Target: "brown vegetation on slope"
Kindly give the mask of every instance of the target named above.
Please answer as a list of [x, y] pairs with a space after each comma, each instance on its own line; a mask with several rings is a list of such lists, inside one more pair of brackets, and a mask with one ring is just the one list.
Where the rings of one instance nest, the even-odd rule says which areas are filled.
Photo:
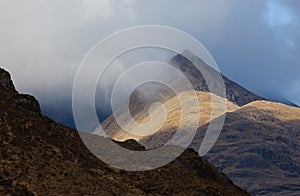
[[[230, 177], [236, 183], [254, 195], [299, 195], [300, 191], [300, 185], [299, 181], [300, 171], [300, 108], [293, 107], [278, 103], [263, 101], [256, 101], [245, 106], [234, 112], [227, 113], [224, 126], [217, 142], [206, 157], [209, 161], [216, 165], [218, 169]], [[199, 128], [199, 129], [192, 146], [197, 150], [207, 128], [207, 124]]]

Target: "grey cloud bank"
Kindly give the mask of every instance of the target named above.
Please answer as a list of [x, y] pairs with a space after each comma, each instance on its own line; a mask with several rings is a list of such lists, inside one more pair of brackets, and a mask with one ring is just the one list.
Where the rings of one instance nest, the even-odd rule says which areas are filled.
[[77, 70], [81, 61], [91, 47], [106, 36], [121, 29], [137, 25], [154, 24], [171, 26], [189, 33], [205, 45], [213, 56], [222, 72], [230, 78], [252, 91], [268, 98], [280, 100], [287, 99], [300, 105], [300, 54], [299, 42], [300, 38], [300, 3], [296, 0], [249, 0], [245, 1], [233, 0], [207, 1], [202, 0], [188, 1], [148, 1], [128, 0], [124, 1], [94, 0], [69, 0], [65, 1], [53, 0], [38, 1], [34, 0], [21, 1], [11, 0], [1, 0], [0, 5], [0, 66], [10, 71], [19, 91], [35, 95], [41, 103], [45, 111], [57, 119], [66, 116], [59, 110], [69, 110], [71, 106], [72, 85]]

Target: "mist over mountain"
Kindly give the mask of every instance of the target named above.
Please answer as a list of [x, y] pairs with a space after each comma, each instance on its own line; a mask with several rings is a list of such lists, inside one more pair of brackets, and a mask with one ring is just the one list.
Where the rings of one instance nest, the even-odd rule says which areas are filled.
[[[95, 100], [99, 121], [102, 122], [110, 116], [112, 112], [111, 103], [111, 90], [118, 77], [125, 71], [128, 66], [140, 62], [151, 60], [163, 61], [172, 65], [185, 73], [192, 82], [196, 90], [205, 91], [205, 92], [209, 91], [208, 87], [205, 80], [201, 74], [183, 54], [176, 54], [164, 51], [149, 49], [145, 49], [133, 54], [129, 53], [117, 62], [113, 62], [111, 68], [107, 70], [97, 87], [96, 96]], [[41, 97], [40, 99], [49, 101], [41, 103], [42, 113], [54, 119], [58, 122], [73, 128], [76, 128], [72, 112], [72, 97], [71, 91], [62, 91], [61, 94], [55, 95], [55, 99], [51, 100], [51, 94], [47, 95], [49, 98]], [[264, 98], [251, 92], [222, 74], [222, 75], [226, 89], [226, 94], [228, 99], [240, 106], [255, 100], [260, 100]], [[296, 104], [282, 97], [272, 98], [272, 96], [269, 100], [280, 102], [292, 106], [297, 106]], [[167, 70], [152, 70], [151, 72], [155, 74], [161, 73], [162, 77], [176, 78], [169, 74]], [[126, 100], [125, 96], [119, 94], [119, 103]], [[191, 56], [189, 57], [196, 56], [187, 51], [185, 51], [184, 55]], [[131, 84], [124, 83], [122, 89], [127, 87]], [[211, 66], [205, 65], [203, 66], [208, 68]], [[69, 92], [69, 95], [68, 95], [64, 92]]]
[[[214, 57], [222, 73], [239, 84], [256, 94], [271, 100], [283, 101], [287, 99], [299, 105], [299, 80], [300, 76], [299, 63], [299, 34], [300, 26], [299, 13], [300, 5], [297, 0], [285, 1], [287, 0], [242, 1], [232, 0], [216, 2], [204, 1], [193, 1], [189, 3], [178, 1], [167, 0], [163, 3], [158, 0], [147, 2], [136, 0], [130, 0], [120, 3], [116, 1], [92, 1], [88, 2], [68, 0], [62, 4], [59, 0], [40, 2], [33, 0], [21, 3], [14, 0], [3, 0], [0, 4], [0, 23], [2, 27], [2, 34], [0, 38], [2, 58], [0, 64], [12, 74], [20, 92], [33, 94], [41, 104], [42, 108], [53, 108], [58, 115], [66, 99], [71, 103], [72, 86], [76, 72], [81, 61], [90, 48], [106, 36], [122, 29], [137, 25], [154, 24], [169, 26], [185, 31], [204, 44]], [[43, 81], [38, 83], [34, 80]], [[51, 112], [53, 118], [55, 113]]]

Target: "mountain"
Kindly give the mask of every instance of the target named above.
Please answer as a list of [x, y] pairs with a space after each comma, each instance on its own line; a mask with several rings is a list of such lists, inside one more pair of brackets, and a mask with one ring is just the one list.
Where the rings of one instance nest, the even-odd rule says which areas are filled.
[[[217, 142], [205, 158], [215, 165], [218, 169], [230, 177], [234, 182], [254, 195], [299, 195], [300, 191], [300, 123], [300, 108], [288, 106], [280, 103], [263, 101], [256, 101], [242, 107], [234, 112], [227, 113], [224, 126]], [[203, 132], [207, 129], [207, 125], [202, 125], [199, 129], [191, 148], [199, 149], [199, 143], [203, 137]]]
[[[0, 68], [0, 195], [170, 195], [248, 195], [247, 193], [233, 184], [224, 174], [219, 172], [210, 164], [192, 149], [185, 150], [177, 159], [165, 166], [154, 170], [139, 172], [133, 172], [117, 169], [102, 162], [89, 152], [81, 140], [77, 131], [61, 125], [46, 117], [41, 114], [39, 104], [33, 96], [19, 94], [15, 89], [8, 73]], [[136, 150], [146, 150], [143, 146], [132, 140], [117, 143], [126, 148]], [[93, 135], [89, 135], [103, 142], [109, 139]]]
[[[195, 105], [191, 104], [185, 115], [188, 119], [199, 119], [198, 127], [196, 135], [190, 147], [198, 151], [201, 143], [206, 132], [209, 122], [216, 121], [225, 115], [225, 123], [216, 144], [205, 157], [221, 171], [230, 177], [234, 182], [254, 195], [299, 195], [300, 191], [300, 185], [299, 180], [300, 172], [300, 142], [300, 108], [291, 106], [276, 102], [268, 101], [254, 94], [223, 76], [227, 94], [226, 99], [215, 95], [209, 92], [202, 76], [191, 62], [183, 56], [189, 56], [189, 59], [194, 58], [200, 66], [200, 68], [212, 73], [217, 72], [208, 66], [200, 59], [186, 50], [184, 55], [178, 54], [171, 60], [173, 64], [183, 71], [192, 83], [198, 98], [200, 104], [200, 117], [195, 112], [199, 110]], [[109, 117], [101, 124], [109, 137], [119, 141], [125, 141], [128, 139], [134, 139], [143, 145], [148, 149], [156, 148], [166, 143], [173, 137], [177, 130], [180, 120], [181, 111], [178, 100], [181, 96], [187, 103], [191, 98], [191, 91], [182, 92], [176, 96], [173, 94], [148, 98], [146, 102], [141, 101], [137, 95], [140, 91], [138, 88], [129, 99], [129, 108], [134, 119], [139, 123], [144, 124], [150, 121], [149, 110], [150, 105], [160, 98], [162, 106], [152, 109], [151, 113], [154, 122], [148, 130], [140, 130], [138, 126], [134, 126], [130, 127], [130, 133], [122, 129], [116, 122], [114, 116]], [[158, 127], [161, 119], [163, 118], [163, 108], [168, 111], [167, 116], [165, 121], [156, 132], [148, 135], [146, 133], [154, 127]], [[128, 117], [123, 113], [125, 106], [121, 105], [119, 109], [116, 113], [120, 119], [124, 124], [128, 123]], [[218, 106], [226, 105], [226, 109], [224, 112], [221, 108], [212, 114], [211, 100]], [[146, 136], [138, 136], [131, 133], [139, 133]], [[162, 94], [162, 89], [159, 89], [157, 95]], [[188, 128], [188, 124], [184, 124]]]
[[[241, 107], [227, 101], [227, 111], [224, 125], [220, 136], [214, 146], [205, 157], [221, 171], [230, 177], [234, 182], [254, 195], [298, 195], [300, 192], [300, 186], [299, 182], [300, 170], [300, 108], [288, 106], [280, 103], [265, 101], [262, 100], [249, 103]], [[171, 139], [176, 132], [180, 121], [180, 109], [178, 99], [174, 97], [162, 104], [169, 112], [166, 121], [159, 131], [146, 137], [136, 136], [115, 127], [111, 127], [115, 122], [110, 125], [106, 125], [106, 129], [115, 140], [124, 141], [131, 138], [135, 139], [149, 149], [160, 147]], [[209, 122], [223, 115], [223, 113], [216, 113], [211, 116], [211, 108], [210, 97], [215, 95], [204, 92], [197, 92], [198, 97], [201, 102], [201, 114], [199, 118], [199, 127], [192, 143], [190, 147], [198, 151], [201, 144]], [[197, 109], [197, 107], [190, 107], [189, 118], [196, 118], [193, 109]], [[161, 116], [159, 110], [153, 113], [155, 123]], [[142, 123], [148, 120], [149, 116], [145, 118], [139, 118], [137, 122]], [[182, 93], [187, 99], [191, 92]], [[109, 118], [105, 123], [111, 122]], [[219, 103], [223, 99], [219, 97]]]
[[[193, 84], [195, 90], [200, 91], [209, 92], [208, 85], [201, 73], [207, 73], [208, 76], [213, 76], [220, 73], [214, 69], [188, 50], [185, 50], [182, 54], [178, 54], [171, 59], [170, 63], [181, 70]], [[220, 74], [224, 82], [225, 87], [226, 91], [226, 98], [230, 101], [240, 106], [244, 105], [253, 101], [260, 100], [264, 100], [264, 98], [254, 94], [226, 77], [226, 76]], [[197, 69], [194, 64], [196, 63], [201, 72]], [[215, 78], [211, 78], [212, 82]], [[190, 60], [194, 62], [193, 64]]]
[[[160, 129], [157, 134], [151, 135], [147, 134], [147, 131], [155, 129], [159, 126], [159, 119], [161, 119], [163, 115], [163, 110], [156, 109], [156, 113], [153, 115], [157, 123], [153, 123], [152, 126], [148, 126], [148, 130], [140, 130], [140, 126], [133, 126], [129, 128], [132, 132], [139, 132], [139, 135], [150, 135], [147, 137], [129, 133], [119, 126], [115, 119], [118, 118], [123, 125], [127, 125], [131, 122], [126, 112], [127, 102], [123, 104], [110, 116], [102, 122], [102, 126], [108, 136], [118, 141], [124, 141], [128, 139], [134, 139], [138, 141], [147, 148], [151, 149], [161, 145], [170, 138], [174, 134], [168, 134], [172, 130], [176, 130], [179, 124], [180, 118], [180, 104], [174, 92], [168, 87], [153, 82], [151, 83], [147, 83], [137, 88], [129, 98], [129, 111], [134, 120], [142, 124], [149, 121], [151, 118], [149, 115], [149, 109], [152, 104], [158, 102], [163, 103], [163, 106], [167, 108], [168, 112], [167, 121]], [[227, 78], [186, 49], [182, 54], [177, 54], [170, 60], [170, 64], [180, 70], [186, 77], [192, 85], [193, 89], [197, 93], [198, 101], [201, 102], [201, 115], [199, 121], [199, 126], [200, 126], [212, 120], [226, 111], [211, 116], [211, 96], [217, 99], [216, 101], [221, 106], [225, 101], [227, 105], [227, 111], [233, 111], [239, 107], [257, 100], [264, 100], [264, 98], [258, 96], [235, 83]], [[210, 93], [207, 83], [202, 74], [206, 74], [206, 79], [209, 79], [213, 86], [219, 86], [216, 84], [216, 79], [220, 74], [223, 79], [226, 91], [226, 97], [222, 98]], [[173, 78], [174, 86], [181, 90], [181, 94], [187, 100], [192, 98], [192, 90], [186, 87], [187, 84], [183, 82], [181, 78]], [[197, 118], [197, 112], [191, 110], [188, 115], [190, 119]], [[100, 131], [96, 129], [93, 133], [100, 134]], [[197, 110], [197, 108], [188, 106], [193, 110]], [[201, 119], [201, 117], [206, 116], [206, 120]], [[148, 93], [144, 96], [139, 94], [145, 94], [144, 91]], [[155, 141], [152, 140], [156, 137]]]
[[[163, 85], [153, 82], [151, 83], [147, 83], [137, 88], [129, 98], [129, 108], [131, 116], [137, 121], [141, 123], [149, 121], [149, 107], [155, 102], [165, 103], [164, 106], [168, 108], [169, 111], [173, 110], [173, 112], [169, 112], [167, 117], [168, 125], [162, 127], [160, 131], [164, 133], [178, 126], [180, 120], [179, 115], [179, 102], [174, 93], [171, 89]], [[207, 78], [214, 82], [220, 73], [189, 51], [185, 50], [182, 54], [177, 54], [170, 60], [170, 64], [179, 69], [186, 77], [190, 82], [197, 95], [200, 102], [204, 101], [206, 103], [201, 105], [204, 111], [200, 112], [206, 116], [210, 116], [211, 110], [210, 106], [211, 102], [210, 96], [218, 97], [209, 92], [208, 86], [202, 73], [205, 73]], [[115, 120], [116, 116], [112, 115], [102, 122], [102, 126], [105, 130], [107, 135], [116, 140], [120, 141], [124, 141], [128, 139], [133, 139], [137, 140], [148, 148], [152, 148], [163, 144], [165, 140], [161, 137], [157, 138], [157, 142], [153, 142], [151, 141], [153, 137], [142, 137], [128, 133], [121, 128]], [[224, 99], [229, 104], [228, 108], [230, 112], [234, 106], [238, 107], [257, 100], [263, 100], [263, 98], [249, 91], [230, 80], [221, 74], [226, 90], [226, 98], [228, 102]], [[129, 119], [126, 112], [126, 102], [120, 106], [115, 113], [121, 120], [123, 124], [129, 124]], [[187, 88], [186, 85], [181, 78], [173, 78], [175, 84], [174, 86], [181, 90], [181, 95], [187, 95], [186, 91], [191, 89]], [[146, 130], [138, 130], [140, 126], [130, 127], [133, 131], [145, 134]], [[162, 115], [162, 111], [156, 110], [156, 115], [154, 115], [158, 122]], [[177, 116], [176, 123], [174, 120], [170, 120], [171, 116]], [[205, 124], [214, 118], [209, 118], [204, 124]], [[95, 134], [100, 134], [99, 130], [95, 130]], [[145, 94], [144, 91], [148, 93], [144, 96], [139, 94]], [[154, 127], [149, 126], [148, 129], [153, 129]], [[176, 113], [174, 113], [174, 108], [177, 108]], [[199, 126], [204, 123], [199, 121]], [[191, 99], [191, 93], [187, 96]], [[189, 114], [195, 115], [194, 111]], [[157, 122], [155, 127], [159, 126]], [[212, 85], [216, 86], [219, 84], [214, 84]], [[189, 118], [196, 118], [192, 116]], [[190, 60], [194, 62], [193, 64]]]

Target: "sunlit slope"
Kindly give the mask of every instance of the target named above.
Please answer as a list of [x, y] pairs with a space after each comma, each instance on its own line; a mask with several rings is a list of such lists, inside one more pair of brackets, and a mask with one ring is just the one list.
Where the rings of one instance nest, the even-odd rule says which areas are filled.
[[[239, 107], [228, 100], [207, 92], [192, 91], [181, 92], [178, 96], [175, 96], [161, 104], [153, 104], [150, 108], [150, 110], [141, 110], [141, 112], [136, 114], [133, 118], [140, 125], [132, 126], [128, 126], [128, 132], [121, 128], [116, 121], [113, 115], [104, 121], [102, 125], [108, 135], [114, 139], [119, 141], [123, 141], [129, 139], [134, 139], [139, 141], [148, 148], [156, 147], [162, 143], [167, 138], [162, 138], [162, 141], [156, 141], [152, 144], [148, 142], [144, 143], [149, 137], [160, 132], [165, 132], [176, 131], [180, 125], [182, 127], [188, 131], [192, 128], [194, 123], [197, 122], [196, 128], [207, 123], [213, 119], [225, 113], [237, 110]], [[116, 113], [119, 119], [121, 119], [119, 124], [129, 124], [129, 120], [131, 116], [128, 116], [128, 113], [124, 112], [123, 107]], [[185, 102], [182, 105], [181, 102]]]

